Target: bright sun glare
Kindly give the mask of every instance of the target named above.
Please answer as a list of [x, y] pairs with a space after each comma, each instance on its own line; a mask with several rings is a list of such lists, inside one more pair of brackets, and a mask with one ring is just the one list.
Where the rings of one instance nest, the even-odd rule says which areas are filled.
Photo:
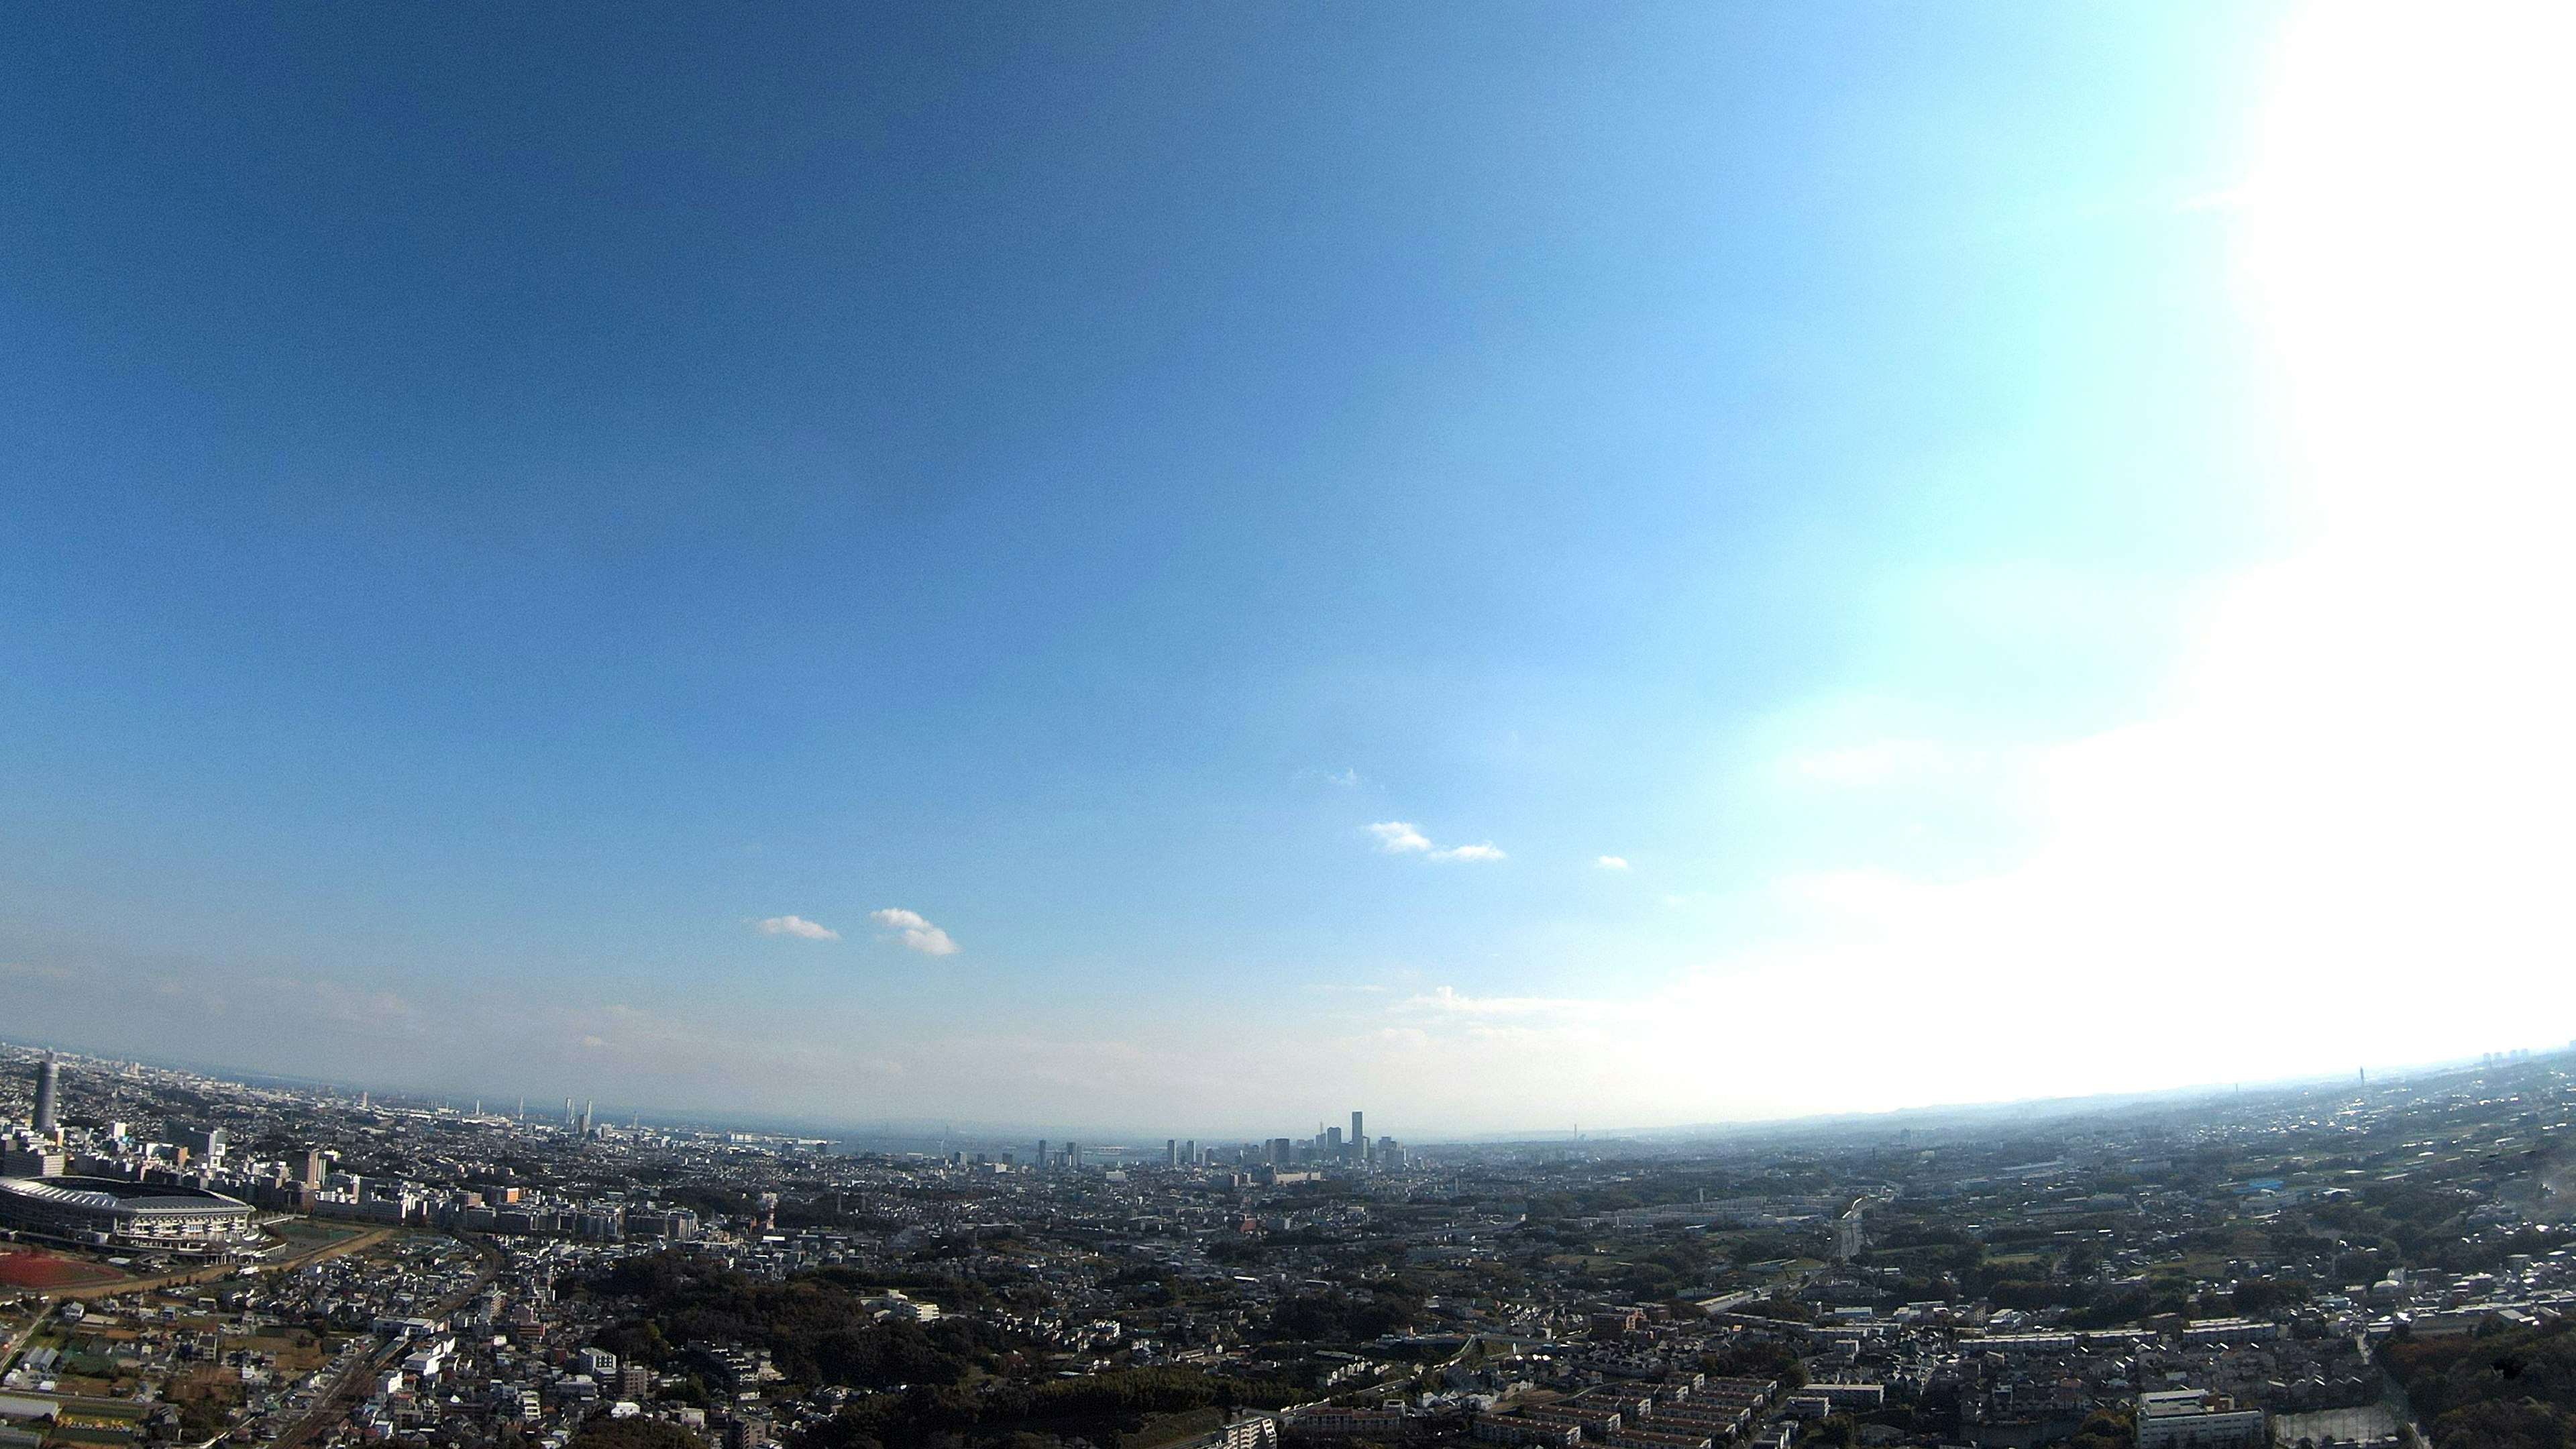
[[[2296, 556], [2243, 579], [2216, 607], [2180, 713], [2071, 748], [2049, 766], [2058, 836], [2016, 886], [2004, 884], [1960, 949], [2018, 940], [2031, 987], [2058, 979], [2048, 1005], [2117, 1009], [2163, 1057], [2065, 1062], [2073, 1081], [2138, 1085], [2179, 1064], [2220, 1080], [2253, 1069], [2239, 1044], [2198, 1026], [2213, 1007], [2300, 1023], [2257, 1058], [2273, 1070], [2333, 1070], [2357, 1060], [2398, 1060], [2565, 1035], [2571, 936], [2560, 902], [2573, 857], [2567, 626], [2576, 619], [2568, 495], [2569, 169], [2576, 28], [2566, 7], [2320, 6], [2289, 37], [2256, 174], [2242, 191], [2249, 290], [2268, 326], [2313, 508], [2314, 537]], [[2110, 953], [2067, 950], [2112, 923]]]
[[[2037, 767], [2051, 830], [2035, 858], [2003, 876], [1939, 886], [1874, 873], [1787, 883], [1824, 922], [1807, 944], [1755, 962], [1733, 961], [1643, 1003], [1561, 1003], [1562, 1061], [1591, 1059], [1602, 1095], [1673, 1099], [1672, 1063], [1696, 1061], [1711, 1021], [1801, 1020], [1824, 980], [1876, 1008], [1834, 1020], [1849, 1106], [2020, 1096], [2037, 1080], [2075, 1092], [2313, 1072], [2564, 1040], [2576, 992], [2565, 892], [2575, 868], [2569, 625], [2576, 622], [2569, 508], [2570, 144], [2576, 133], [2576, 9], [2319, 6], [2285, 47], [2257, 174], [2224, 199], [2242, 225], [2248, 302], [2269, 335], [2312, 506], [2309, 543], [2239, 581], [2216, 604], [2176, 713], [2063, 747]], [[1691, 1074], [1712, 1112], [1790, 1108], [1740, 1095], [1776, 1064], [1786, 1080], [1814, 1043], [1786, 1037], [1717, 1078]], [[1489, 1021], [1494, 1049], [1531, 1050], [1506, 1013]]]

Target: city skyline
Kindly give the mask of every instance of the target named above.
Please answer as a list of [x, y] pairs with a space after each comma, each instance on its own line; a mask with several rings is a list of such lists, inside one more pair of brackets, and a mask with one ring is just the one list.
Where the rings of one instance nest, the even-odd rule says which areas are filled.
[[1416, 7], [1372, 12], [641, 9], [631, 14], [21, 12], [0, 55], [1, 180], [0, 355], [0, 1014], [66, 1046], [317, 1078], [822, 1121], [1331, 1123], [1358, 1101], [1408, 1141], [1582, 1120], [1647, 1128], [2311, 1076], [2565, 1042], [2576, 1019], [2570, 684], [2569, 328], [2576, 213], [2562, 194], [2568, 17], [2500, 8], [2436, 24], [2376, 6], [2010, 12]]

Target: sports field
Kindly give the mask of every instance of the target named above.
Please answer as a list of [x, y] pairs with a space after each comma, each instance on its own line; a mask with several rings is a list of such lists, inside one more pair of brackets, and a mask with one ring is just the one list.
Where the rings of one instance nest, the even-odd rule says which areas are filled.
[[41, 1291], [64, 1288], [85, 1288], [118, 1282], [131, 1276], [113, 1267], [38, 1249], [0, 1248], [0, 1285]]

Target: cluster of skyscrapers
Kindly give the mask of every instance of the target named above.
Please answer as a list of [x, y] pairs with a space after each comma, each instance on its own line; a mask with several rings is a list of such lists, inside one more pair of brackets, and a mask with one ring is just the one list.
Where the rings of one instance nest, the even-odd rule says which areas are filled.
[[[1254, 1142], [1203, 1145], [1194, 1139], [1166, 1139], [1160, 1164], [1168, 1169], [1229, 1167], [1242, 1170], [1317, 1171], [1334, 1166], [1348, 1171], [1401, 1170], [1405, 1164], [1404, 1149], [1392, 1138], [1372, 1139], [1366, 1135], [1363, 1111], [1352, 1111], [1348, 1130], [1328, 1125], [1309, 1138], [1280, 1137]], [[1040, 1139], [1033, 1164], [1036, 1171], [1084, 1171], [1086, 1164], [1083, 1144], [1072, 1140], [1054, 1144]], [[1117, 1160], [1133, 1164], [1133, 1151]]]

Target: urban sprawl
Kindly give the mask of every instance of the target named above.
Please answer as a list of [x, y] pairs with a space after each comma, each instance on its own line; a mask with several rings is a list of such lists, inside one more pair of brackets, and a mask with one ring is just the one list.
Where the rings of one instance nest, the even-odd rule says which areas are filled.
[[1656, 1449], [1876, 1445], [2186, 1449], [2422, 1444], [2448, 1449], [2576, 1444], [2576, 1184], [2568, 1180], [2576, 1056], [2511, 1054], [2469, 1067], [2214, 1095], [1924, 1114], [1699, 1133], [1403, 1145], [1350, 1124], [1247, 1143], [837, 1140], [596, 1120], [590, 1106], [399, 1099], [1, 1047], [0, 1449], [405, 1445], [410, 1449], [1271, 1449], [1286, 1445]]

